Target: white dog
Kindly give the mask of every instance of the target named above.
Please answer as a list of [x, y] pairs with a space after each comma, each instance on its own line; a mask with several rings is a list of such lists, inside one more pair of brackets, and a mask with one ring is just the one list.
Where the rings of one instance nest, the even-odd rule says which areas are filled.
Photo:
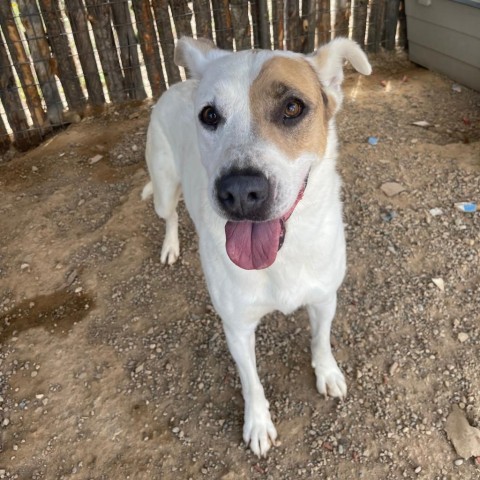
[[218, 49], [209, 41], [183, 38], [176, 45], [175, 62], [189, 70], [194, 78], [170, 87], [154, 107], [147, 135], [146, 156], [151, 182], [145, 186], [142, 197], [146, 198], [153, 192], [156, 213], [166, 221], [166, 232], [161, 254], [161, 262], [172, 264], [179, 256], [177, 203], [182, 192], [198, 234], [201, 259], [212, 302], [222, 321], [230, 351], [238, 367], [245, 404], [243, 439], [255, 454], [264, 456], [278, 437], [256, 368], [255, 329], [263, 316], [275, 309], [287, 314], [302, 306], [308, 309], [312, 335], [311, 348], [317, 388], [321, 394], [339, 397], [347, 395], [345, 379], [331, 352], [330, 331], [336, 308], [336, 293], [345, 274], [345, 245], [340, 196], [341, 181], [336, 171], [337, 140], [334, 116], [342, 102], [343, 63], [346, 58], [362, 74], [369, 75], [372, 69], [365, 55], [356, 43], [347, 39], [336, 39], [310, 56], [284, 51], [249, 50], [234, 53]]

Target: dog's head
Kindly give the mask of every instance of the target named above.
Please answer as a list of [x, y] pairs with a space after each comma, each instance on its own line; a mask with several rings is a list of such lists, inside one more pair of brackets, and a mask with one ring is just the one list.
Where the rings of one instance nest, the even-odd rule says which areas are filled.
[[[230, 52], [218, 49], [210, 41], [181, 38], [177, 44], [175, 52], [176, 64], [185, 67], [198, 82], [194, 106], [197, 118], [197, 129], [200, 154], [209, 179], [210, 199], [215, 210], [226, 219], [227, 251], [234, 262], [244, 268], [264, 268], [273, 262], [284, 235], [284, 223], [301, 197], [310, 169], [315, 162], [321, 161], [326, 151], [329, 126], [342, 101], [343, 61], [348, 59], [357, 71], [367, 75], [372, 71], [365, 54], [356, 43], [347, 39], [336, 39], [309, 56], [285, 51], [253, 50], [237, 52]], [[256, 262], [250, 253], [244, 253], [249, 249], [269, 251]], [[261, 238], [256, 244], [245, 247], [244, 243], [256, 237]], [[265, 243], [278, 241], [276, 248]], [[233, 243], [229, 251], [229, 237]]]

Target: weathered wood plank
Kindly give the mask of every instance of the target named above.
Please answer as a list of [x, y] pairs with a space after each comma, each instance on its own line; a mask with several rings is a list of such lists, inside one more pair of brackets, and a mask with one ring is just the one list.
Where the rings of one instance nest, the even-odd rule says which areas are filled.
[[181, 79], [180, 73], [178, 68], [174, 62], [174, 39], [170, 21], [168, 2], [168, 0], [151, 0], [158, 31], [160, 43], [162, 49], [169, 85], [179, 82]]
[[[196, 28], [196, 32], [198, 37], [203, 38], [213, 39], [212, 32], [212, 26], [210, 6], [210, 0], [193, 0], [193, 7], [194, 11]], [[241, 3], [246, 3], [241, 0]]]
[[64, 0], [65, 2], [67, 15], [71, 25], [74, 39], [83, 73], [88, 94], [88, 101], [94, 105], [101, 105], [105, 103], [105, 98], [102, 84], [100, 78], [93, 48], [88, 31], [87, 14], [83, 0]]
[[6, 152], [10, 148], [11, 142], [10, 136], [9, 136], [4, 122], [2, 117], [0, 115], [0, 155]]
[[301, 51], [302, 43], [302, 28], [299, 7], [299, 0], [286, 0], [286, 11], [287, 45], [287, 49], [293, 51]]
[[243, 0], [230, 0], [230, 6], [236, 50], [243, 50], [251, 48], [250, 25], [248, 14], [248, 3]]
[[396, 34], [399, 15], [400, 0], [389, 0], [386, 5], [385, 15], [384, 38], [384, 45], [385, 49], [389, 50], [393, 50], [395, 47]]
[[189, 6], [187, 0], [169, 0], [169, 3], [175, 27], [177, 38], [184, 36], [192, 37], [192, 26], [191, 28], [192, 11]]
[[13, 71], [8, 56], [5, 44], [0, 38], [0, 100], [3, 105], [7, 119], [14, 136], [14, 146], [21, 151], [25, 150], [39, 143], [41, 139], [40, 133], [40, 129], [36, 130], [35, 136], [31, 136], [29, 132], [29, 125], [20, 98]]
[[47, 117], [52, 125], [60, 125], [63, 121], [63, 105], [52, 69], [51, 54], [38, 7], [35, 1], [31, 0], [17, 0], [21, 16], [21, 20], [25, 30], [24, 32], [29, 47], [30, 55], [32, 60], [47, 109]]
[[408, 48], [407, 31], [406, 17], [405, 6], [405, 0], [400, 0], [399, 23], [399, 34], [398, 43], [402, 48], [406, 49]]
[[233, 40], [232, 23], [228, 0], [212, 0], [213, 17], [215, 26], [216, 40], [217, 45], [221, 48], [229, 50], [233, 50]]
[[315, 41], [316, 19], [316, 0], [304, 0], [302, 6], [302, 52], [306, 53], [311, 52], [315, 49]]
[[330, 0], [318, 0], [317, 24], [318, 34], [318, 40], [320, 45], [327, 43], [331, 40], [331, 11]]
[[67, 102], [70, 108], [75, 111], [82, 112], [86, 102], [80, 83], [72, 55], [65, 29], [58, 0], [38, 0], [48, 36], [50, 46], [54, 56], [55, 65], [58, 70], [58, 76], [62, 84]]
[[158, 97], [162, 92], [166, 90], [166, 85], [163, 73], [157, 38], [154, 26], [154, 22], [149, 0], [133, 0], [133, 4], [139, 35], [139, 40], [145, 62], [145, 65], [153, 96]]
[[110, 98], [112, 102], [122, 102], [127, 100], [127, 96], [122, 71], [117, 54], [117, 50], [111, 25], [111, 12], [110, 5], [104, 0], [86, 0], [86, 4], [88, 15], [88, 19], [91, 24], [105, 80]]
[[385, 0], [373, 0], [370, 7], [369, 24], [368, 29], [366, 49], [370, 52], [378, 52], [380, 49], [382, 38], [384, 21], [385, 7]]
[[34, 126], [39, 129], [47, 128], [45, 111], [43, 109], [41, 100], [32, 71], [29, 57], [27, 55], [22, 42], [20, 34], [14, 20], [12, 10], [9, 2], [0, 1], [0, 25], [3, 31], [13, 62], [16, 66], [16, 70], [25, 94], [26, 100], [32, 119]]
[[284, 6], [284, 0], [272, 0], [272, 19], [273, 31], [274, 49], [284, 49], [285, 32], [284, 31], [284, 17], [285, 13]]
[[367, 16], [368, 0], [354, 0], [353, 19], [353, 26], [352, 37], [363, 49], [365, 46], [365, 37], [367, 22]]
[[351, 0], [336, 0], [336, 5], [335, 20], [334, 31], [335, 37], [349, 37], [349, 23], [351, 8]]
[[267, 2], [266, 0], [257, 0], [253, 3], [252, 1], [252, 11], [255, 5], [256, 25], [258, 29], [258, 40], [260, 48], [265, 49], [271, 49], [270, 29], [270, 25]]
[[147, 95], [144, 88], [137, 47], [138, 43], [132, 24], [132, 19], [129, 8], [128, 2], [120, 2], [117, 0], [109, 0], [111, 6], [113, 17], [113, 24], [117, 34], [121, 60], [123, 68], [123, 74], [125, 81], [125, 88], [130, 99], [139, 100], [145, 99]]

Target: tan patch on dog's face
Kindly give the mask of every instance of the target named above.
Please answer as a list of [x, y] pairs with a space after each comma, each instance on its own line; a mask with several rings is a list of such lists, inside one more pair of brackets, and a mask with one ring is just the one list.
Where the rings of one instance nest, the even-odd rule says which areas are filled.
[[[325, 93], [314, 69], [306, 60], [281, 57], [274, 57], [263, 65], [262, 69], [250, 88], [250, 105], [254, 129], [259, 133], [261, 137], [274, 144], [291, 159], [297, 158], [303, 153], [323, 154], [326, 148], [328, 120], [334, 110], [333, 102]], [[289, 118], [288, 114], [299, 105], [303, 107], [301, 114], [294, 118]]]

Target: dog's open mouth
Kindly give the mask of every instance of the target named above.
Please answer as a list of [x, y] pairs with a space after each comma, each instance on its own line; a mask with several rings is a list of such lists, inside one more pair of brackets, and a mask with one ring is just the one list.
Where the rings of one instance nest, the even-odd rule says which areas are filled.
[[239, 267], [246, 270], [258, 270], [266, 268], [273, 264], [280, 249], [282, 247], [286, 231], [285, 224], [302, 198], [307, 184], [307, 178], [299, 192], [296, 200], [290, 209], [280, 218], [264, 222], [243, 221], [239, 222], [227, 221], [225, 226], [226, 240], [226, 248], [227, 254], [233, 263]]

